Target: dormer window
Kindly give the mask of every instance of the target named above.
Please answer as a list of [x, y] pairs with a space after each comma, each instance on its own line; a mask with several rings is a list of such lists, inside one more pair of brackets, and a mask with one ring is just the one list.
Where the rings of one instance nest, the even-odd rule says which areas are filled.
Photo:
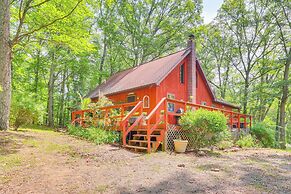
[[182, 85], [185, 81], [185, 66], [183, 63], [180, 67], [180, 82]]

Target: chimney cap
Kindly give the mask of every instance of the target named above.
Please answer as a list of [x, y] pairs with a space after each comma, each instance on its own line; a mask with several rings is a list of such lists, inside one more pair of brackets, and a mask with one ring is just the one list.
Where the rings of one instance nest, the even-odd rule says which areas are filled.
[[190, 40], [194, 40], [195, 37], [194, 34], [190, 34], [189, 37]]

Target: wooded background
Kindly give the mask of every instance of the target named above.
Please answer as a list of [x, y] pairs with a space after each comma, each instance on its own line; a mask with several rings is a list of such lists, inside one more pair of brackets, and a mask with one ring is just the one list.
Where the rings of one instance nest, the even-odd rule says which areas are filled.
[[[70, 111], [80, 108], [81, 98], [91, 90], [111, 75], [119, 71], [170, 53], [185, 47], [188, 35], [192, 33], [196, 36], [197, 53], [207, 77], [215, 91], [217, 97], [241, 105], [243, 113], [253, 114], [255, 122], [266, 122], [276, 133], [276, 138], [284, 146], [285, 128], [291, 140], [291, 126], [286, 124], [291, 120], [291, 105], [288, 90], [290, 85], [289, 70], [291, 58], [290, 48], [291, 24], [291, 6], [289, 0], [225, 0], [213, 22], [205, 25], [201, 17], [202, 9], [202, 0], [51, 0], [0, 0], [0, 21], [5, 21], [0, 24], [0, 52], [0, 84], [0, 128], [5, 129], [9, 108], [11, 107], [10, 121], [12, 125], [18, 117], [31, 118], [35, 124], [43, 124], [55, 127], [65, 127], [70, 121]], [[11, 55], [11, 77], [12, 81], [11, 88], [9, 81], [10, 61], [6, 57]], [[10, 91], [12, 91], [11, 106], [10, 105]], [[7, 36], [7, 29], [9, 33], [9, 42]], [[10, 30], [6, 27], [10, 23]]]

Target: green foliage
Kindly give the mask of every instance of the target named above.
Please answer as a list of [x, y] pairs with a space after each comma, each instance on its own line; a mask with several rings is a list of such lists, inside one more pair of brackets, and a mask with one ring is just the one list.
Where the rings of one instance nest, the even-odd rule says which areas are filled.
[[83, 110], [88, 109], [88, 105], [91, 103], [91, 99], [90, 98], [86, 98], [82, 99], [81, 97], [81, 109]]
[[113, 103], [110, 99], [105, 96], [101, 96], [96, 103], [91, 103], [89, 106], [89, 107], [94, 109], [102, 107], [110, 106], [114, 104]]
[[200, 110], [187, 112], [180, 118], [180, 123], [183, 129], [184, 130], [188, 132], [187, 134], [190, 138], [194, 140], [195, 144], [195, 149], [198, 149], [207, 146], [213, 145], [221, 140], [225, 137], [227, 126], [226, 123], [227, 123], [226, 118], [221, 112], [213, 111], [209, 111], [201, 109], [198, 109]]
[[238, 147], [247, 148], [254, 147], [256, 146], [255, 139], [251, 136], [253, 135], [247, 134], [249, 135], [241, 136], [240, 138], [236, 143], [236, 145], [240, 146]]
[[262, 123], [256, 123], [251, 129], [251, 134], [260, 142], [258, 143], [264, 147], [273, 147], [274, 145], [275, 138], [274, 127], [273, 128], [268, 126], [266, 123], [260, 122]]
[[218, 149], [223, 150], [229, 148], [230, 148], [234, 145], [232, 141], [228, 140], [230, 141], [224, 140], [221, 141], [216, 144], [216, 145]]
[[32, 103], [29, 97], [24, 97], [22, 98], [18, 97], [14, 97], [12, 100], [10, 118], [10, 125], [14, 127], [15, 130], [22, 126], [34, 123], [36, 124], [39, 123], [41, 115], [42, 115], [42, 111], [38, 106], [37, 104]]
[[108, 131], [100, 128], [96, 128], [92, 127], [88, 128], [77, 127], [70, 125], [68, 128], [68, 133], [71, 135], [77, 136], [88, 140], [93, 142], [97, 144], [104, 144], [118, 142], [119, 140], [119, 135], [117, 132], [113, 131]]
[[221, 136], [220, 141], [216, 144], [217, 148], [223, 150], [229, 148], [230, 148], [234, 145], [231, 133], [229, 129], [226, 129], [222, 131], [219, 135]]

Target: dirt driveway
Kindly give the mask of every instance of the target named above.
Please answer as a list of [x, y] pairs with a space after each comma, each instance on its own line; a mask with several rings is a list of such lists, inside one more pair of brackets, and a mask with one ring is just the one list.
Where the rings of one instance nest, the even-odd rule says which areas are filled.
[[98, 146], [58, 132], [25, 129], [19, 132], [0, 132], [0, 193], [285, 193], [291, 193], [291, 153], [278, 150], [265, 149], [243, 150], [236, 152], [218, 152], [210, 156], [198, 157], [192, 153], [184, 154], [171, 154], [163, 152], [150, 154], [140, 154], [132, 153], [118, 147], [107, 145]]

